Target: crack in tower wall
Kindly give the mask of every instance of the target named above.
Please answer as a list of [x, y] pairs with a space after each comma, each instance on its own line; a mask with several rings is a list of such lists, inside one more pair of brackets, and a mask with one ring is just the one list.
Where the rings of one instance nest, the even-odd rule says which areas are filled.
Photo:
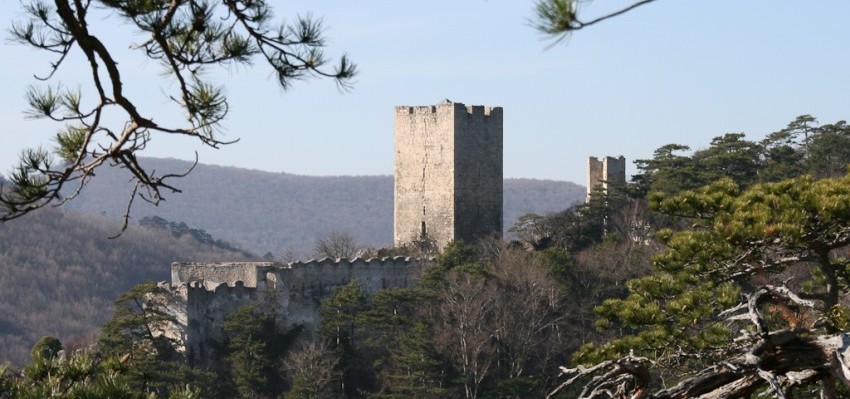
[[502, 107], [471, 106], [445, 101], [433, 106], [401, 106], [395, 108], [395, 137], [394, 242], [398, 247], [420, 237], [424, 225], [430, 238], [440, 247], [454, 239], [462, 239], [469, 242], [488, 235], [502, 233], [503, 178], [502, 165], [503, 136]]

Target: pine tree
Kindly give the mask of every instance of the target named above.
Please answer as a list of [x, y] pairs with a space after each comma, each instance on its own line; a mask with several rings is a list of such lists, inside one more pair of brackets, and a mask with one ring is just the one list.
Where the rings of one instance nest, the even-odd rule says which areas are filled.
[[212, 397], [214, 390], [212, 373], [189, 367], [174, 349], [174, 343], [168, 338], [154, 332], [157, 326], [173, 322], [173, 317], [165, 312], [164, 304], [158, 302], [166, 297], [156, 295], [163, 292], [154, 282], [148, 281], [135, 286], [119, 297], [115, 302], [115, 311], [112, 318], [103, 326], [97, 345], [99, 355], [106, 357], [123, 359], [122, 365], [127, 381], [135, 392], [149, 392], [161, 396], [172, 395], [172, 388], [179, 387], [177, 391], [190, 392], [197, 388], [206, 397]]
[[358, 341], [356, 335], [362, 324], [362, 314], [367, 308], [367, 296], [358, 282], [353, 279], [347, 285], [334, 289], [330, 298], [323, 300], [320, 312], [322, 323], [320, 327], [320, 337], [330, 343], [331, 349], [335, 351], [339, 360], [336, 369], [341, 375], [339, 392], [350, 396], [364, 385], [370, 385], [370, 375], [369, 364], [363, 362], [357, 350]]
[[225, 361], [234, 386], [240, 397], [245, 398], [256, 398], [272, 392], [272, 376], [274, 363], [276, 359], [270, 345], [274, 338], [274, 323], [272, 318], [262, 313], [256, 305], [247, 305], [227, 316], [224, 321], [223, 330], [227, 338]]
[[[724, 375], [714, 380], [694, 377], [666, 392], [691, 389], [728, 389], [737, 392], [760, 389], [779, 390], [823, 381], [826, 393], [835, 381], [827, 374], [816, 374], [809, 380], [791, 382], [790, 372], [806, 373], [821, 366], [815, 365], [822, 354], [845, 350], [828, 343], [845, 336], [848, 309], [842, 304], [850, 284], [845, 253], [850, 241], [850, 174], [841, 178], [818, 180], [805, 176], [776, 183], [760, 184], [743, 191], [729, 179], [721, 180], [701, 189], [672, 196], [654, 195], [652, 199], [657, 210], [690, 218], [692, 228], [681, 231], [663, 230], [657, 235], [668, 249], [653, 260], [655, 270], [651, 275], [629, 281], [627, 298], [606, 300], [598, 309], [600, 327], [620, 329], [624, 336], [599, 346], [585, 346], [574, 358], [580, 363], [591, 363], [611, 359], [623, 370], [640, 370], [639, 362], [650, 362], [667, 375], [669, 381], [684, 377], [688, 371], [702, 370], [705, 375]], [[643, 390], [645, 379], [636, 383]]]

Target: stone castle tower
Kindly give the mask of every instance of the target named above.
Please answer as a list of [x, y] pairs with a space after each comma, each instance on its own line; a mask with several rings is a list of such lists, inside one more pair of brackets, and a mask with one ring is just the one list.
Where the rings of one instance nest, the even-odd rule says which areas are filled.
[[453, 239], [463, 239], [466, 243], [494, 233], [501, 234], [503, 219], [503, 116], [501, 107], [467, 106], [447, 100], [433, 106], [399, 106], [395, 108], [394, 229], [394, 244], [402, 245], [427, 234], [440, 248]]
[[626, 163], [624, 156], [614, 157], [606, 156], [600, 160], [595, 157], [589, 157], [588, 162], [587, 189], [586, 201], [589, 201], [592, 191], [597, 188], [607, 191], [609, 184], [616, 185], [624, 185], [626, 181], [625, 173]]

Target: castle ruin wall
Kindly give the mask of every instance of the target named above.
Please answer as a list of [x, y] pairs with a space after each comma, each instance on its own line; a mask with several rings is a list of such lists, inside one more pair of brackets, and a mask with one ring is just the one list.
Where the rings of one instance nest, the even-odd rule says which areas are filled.
[[260, 274], [262, 269], [273, 268], [274, 262], [237, 262], [215, 263], [181, 262], [174, 262], [171, 267], [171, 280], [173, 286], [192, 281], [229, 282], [231, 285], [238, 281], [249, 287], [257, 287], [258, 283], [263, 283], [263, 278]]
[[227, 316], [247, 305], [254, 305], [274, 318], [277, 330], [282, 333], [301, 326], [307, 331], [314, 331], [318, 328], [321, 300], [331, 295], [333, 289], [356, 279], [365, 292], [374, 292], [384, 288], [405, 287], [413, 284], [420, 261], [410, 258], [397, 257], [376, 259], [325, 259], [285, 264], [270, 262], [192, 263], [172, 263], [172, 284], [160, 283], [161, 293], [148, 299], [148, 303], [157, 305], [173, 318], [173, 322], [156, 327], [157, 333], [171, 339], [175, 344], [175, 349], [184, 353], [194, 365], [211, 366], [219, 356], [217, 346], [225, 341], [223, 323]]

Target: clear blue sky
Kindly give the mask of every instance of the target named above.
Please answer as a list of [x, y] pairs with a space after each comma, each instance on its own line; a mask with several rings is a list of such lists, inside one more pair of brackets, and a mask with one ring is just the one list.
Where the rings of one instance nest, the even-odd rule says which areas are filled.
[[[428, 105], [447, 98], [461, 103], [504, 107], [505, 176], [566, 180], [584, 184], [586, 157], [623, 154], [630, 161], [649, 157], [658, 146], [674, 142], [698, 149], [725, 132], [744, 132], [753, 140], [780, 129], [799, 114], [811, 114], [824, 124], [850, 117], [850, 1], [720, 0], [660, 0], [630, 13], [576, 33], [570, 40], [553, 47], [529, 26], [533, 2], [488, 0], [374, 1], [364, 2], [312, 0], [308, 1], [274, 1], [278, 18], [311, 12], [325, 19], [331, 57], [347, 51], [361, 69], [353, 91], [341, 95], [330, 81], [306, 81], [283, 93], [263, 65], [226, 69], [211, 76], [226, 84], [231, 106], [225, 138], [241, 138], [240, 142], [220, 150], [200, 150], [200, 162], [280, 172], [315, 175], [365, 175], [393, 173], [393, 107], [397, 105]], [[49, 144], [56, 126], [24, 118], [24, 93], [33, 73], [45, 73], [49, 56], [4, 40], [2, 47], [0, 113], [3, 123], [0, 140], [0, 170], [9, 171], [22, 148]], [[126, 50], [130, 28], [103, 17], [97, 31], [112, 38], [130, 93], [138, 98], [143, 112], [167, 115], [170, 106], [164, 95], [172, 85], [159, 77], [160, 67]], [[155, 137], [146, 155], [192, 159], [199, 144], [190, 140]], [[67, 87], [85, 87], [85, 68], [72, 62], [60, 77]], [[17, 0], [0, 1], [0, 23], [5, 31], [20, 11]], [[618, 8], [626, 1], [597, 0], [587, 16]]]

